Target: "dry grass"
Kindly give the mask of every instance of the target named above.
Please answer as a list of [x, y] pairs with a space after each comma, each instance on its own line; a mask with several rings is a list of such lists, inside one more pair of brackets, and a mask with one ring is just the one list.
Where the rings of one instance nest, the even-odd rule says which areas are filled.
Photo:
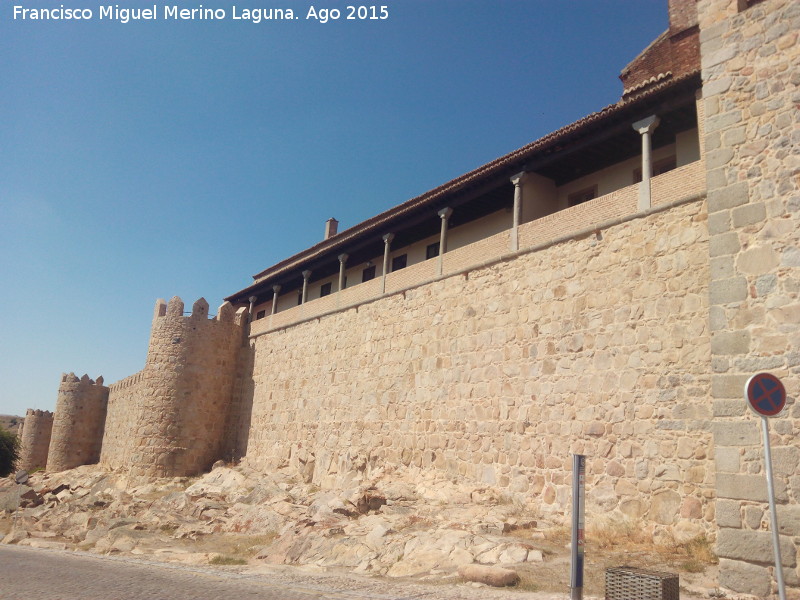
[[217, 555], [212, 558], [209, 562], [209, 564], [216, 565], [222, 565], [226, 566], [235, 565], [243, 565], [247, 564], [247, 560], [237, 557], [227, 556], [221, 555]]
[[277, 537], [277, 533], [271, 533], [259, 535], [225, 534], [218, 533], [199, 538], [192, 544], [194, 551], [201, 552], [215, 553], [227, 557], [232, 557], [244, 559], [250, 558], [264, 546], [269, 545]]

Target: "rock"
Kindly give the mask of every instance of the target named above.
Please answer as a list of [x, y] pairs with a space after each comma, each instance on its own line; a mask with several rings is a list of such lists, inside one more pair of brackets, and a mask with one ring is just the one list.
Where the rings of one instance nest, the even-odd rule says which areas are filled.
[[513, 570], [503, 568], [472, 564], [459, 567], [458, 572], [461, 577], [467, 581], [480, 583], [496, 587], [503, 587], [516, 585], [519, 581], [519, 575]]
[[26, 530], [17, 529], [10, 532], [3, 538], [2, 543], [5, 544], [16, 544], [30, 536]]

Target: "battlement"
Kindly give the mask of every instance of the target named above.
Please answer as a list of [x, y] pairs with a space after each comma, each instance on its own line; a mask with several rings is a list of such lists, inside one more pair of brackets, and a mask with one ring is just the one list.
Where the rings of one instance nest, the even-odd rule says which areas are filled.
[[103, 387], [104, 379], [101, 375], [95, 380], [92, 379], [86, 374], [79, 378], [75, 374], [73, 371], [68, 374], [62, 372], [61, 381], [61, 385], [68, 384], [78, 384], [86, 386], [96, 386]]
[[31, 417], [44, 418], [48, 418], [53, 419], [53, 413], [49, 411], [37, 409], [32, 409], [28, 408], [26, 412], [26, 419]]
[[233, 305], [226, 300], [218, 309], [217, 314], [209, 319], [209, 303], [202, 297], [193, 303], [191, 313], [185, 314], [183, 300], [178, 296], [174, 296], [168, 303], [163, 299], [157, 299], [154, 310], [154, 321], [161, 318], [172, 319], [205, 319], [222, 323], [232, 323], [238, 326], [244, 325], [247, 321], [247, 308], [234, 309]]
[[118, 381], [110, 385], [109, 388], [110, 392], [114, 392], [132, 387], [144, 380], [144, 371], [140, 371], [136, 373]]

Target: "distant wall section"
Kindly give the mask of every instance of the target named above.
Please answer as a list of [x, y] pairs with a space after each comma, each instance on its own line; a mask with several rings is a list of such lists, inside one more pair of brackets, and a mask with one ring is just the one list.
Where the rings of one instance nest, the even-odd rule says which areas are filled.
[[46, 468], [48, 455], [54, 419], [54, 413], [47, 411], [28, 409], [25, 418], [21, 435], [20, 459], [17, 468], [29, 471]]
[[57, 472], [83, 465], [97, 463], [99, 459], [105, 421], [108, 395], [108, 388], [103, 385], [103, 378], [99, 376], [96, 382], [84, 375], [80, 379], [73, 373], [63, 375], [59, 388], [48, 455], [47, 470]]
[[107, 467], [150, 476], [178, 476], [195, 474], [208, 469], [214, 461], [222, 457], [239, 352], [242, 346], [246, 309], [241, 309], [237, 314], [229, 303], [224, 303], [215, 318], [208, 319], [208, 303], [202, 298], [193, 304], [191, 315], [184, 316], [184, 304], [180, 298], [175, 297], [168, 303], [161, 299], [156, 303], [145, 369], [111, 387], [108, 419], [101, 461]]

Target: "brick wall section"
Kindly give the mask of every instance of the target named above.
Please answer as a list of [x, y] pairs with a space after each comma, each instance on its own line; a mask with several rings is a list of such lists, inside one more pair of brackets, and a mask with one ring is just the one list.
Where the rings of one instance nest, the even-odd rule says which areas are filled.
[[668, 73], [676, 77], [695, 71], [700, 66], [696, 0], [669, 0], [669, 29], [642, 52], [619, 74], [626, 93], [643, 89]]
[[[607, 221], [632, 218], [637, 214], [638, 185], [631, 185], [582, 204], [552, 214], [521, 225], [519, 231], [519, 241], [522, 251], [580, 232]], [[305, 303], [255, 321], [251, 325], [251, 335], [266, 333], [375, 300], [383, 296], [381, 277], [379, 274], [373, 281], [355, 284], [341, 292], [335, 292], [329, 296], [310, 300]], [[702, 161], [697, 161], [652, 178], [653, 206], [663, 206], [700, 197], [705, 193], [705, 173]], [[501, 257], [510, 257], [510, 231], [502, 232], [446, 253], [443, 258], [443, 275], [456, 274]], [[436, 279], [438, 259], [430, 259], [410, 266], [387, 276], [385, 293], [391, 294], [431, 282]], [[699, 122], [702, 126], [702, 110], [698, 109]]]
[[30, 472], [37, 469], [44, 469], [46, 466], [53, 425], [53, 413], [47, 411], [28, 409], [26, 413], [21, 436], [20, 458], [18, 468]]
[[707, 240], [704, 204], [700, 200], [623, 223], [581, 240], [571, 240], [494, 265], [471, 270], [346, 310], [254, 338], [253, 411], [247, 461], [262, 470], [288, 460], [320, 486], [332, 485], [358, 470], [384, 464], [414, 464], [446, 471], [505, 489], [548, 517], [563, 518], [570, 499], [570, 452], [588, 454], [588, 506], [591, 513], [611, 518], [643, 519], [657, 536], [668, 533], [684, 539], [713, 529], [713, 473], [710, 450], [708, 387], [709, 341], [707, 331]]
[[208, 469], [214, 461], [225, 455], [225, 438], [236, 373], [237, 361], [244, 334], [244, 313], [235, 313], [229, 302], [222, 305], [216, 318], [208, 319], [208, 303], [202, 298], [193, 304], [191, 316], [184, 316], [182, 299], [175, 297], [169, 303], [159, 300], [156, 306], [146, 364], [142, 372], [116, 386], [111, 401], [102, 461], [109, 468], [127, 470], [136, 475], [163, 476], [181, 476], [197, 474]]
[[[717, 549], [720, 559], [721, 586], [763, 597], [774, 590], [768, 512], [759, 419], [747, 413], [743, 398], [743, 382], [752, 374], [766, 370], [782, 378], [792, 401], [800, 388], [800, 200], [797, 152], [800, 142], [798, 123], [800, 46], [800, 3], [788, 0], [766, 0], [740, 12], [736, 0], [702, 0], [698, 3], [706, 119], [705, 148], [706, 152], [710, 243], [710, 306], [712, 386], [717, 477], [717, 520], [720, 527]], [[797, 432], [800, 427], [800, 404], [793, 401], [786, 415], [770, 421], [786, 585], [800, 587], [797, 554], [800, 538], [800, 449]]]
[[57, 472], [83, 465], [97, 463], [99, 459], [104, 429], [108, 395], [108, 388], [102, 385], [104, 378], [98, 377], [96, 382], [84, 374], [80, 379], [71, 373], [63, 375], [58, 393], [46, 468], [48, 471]]

